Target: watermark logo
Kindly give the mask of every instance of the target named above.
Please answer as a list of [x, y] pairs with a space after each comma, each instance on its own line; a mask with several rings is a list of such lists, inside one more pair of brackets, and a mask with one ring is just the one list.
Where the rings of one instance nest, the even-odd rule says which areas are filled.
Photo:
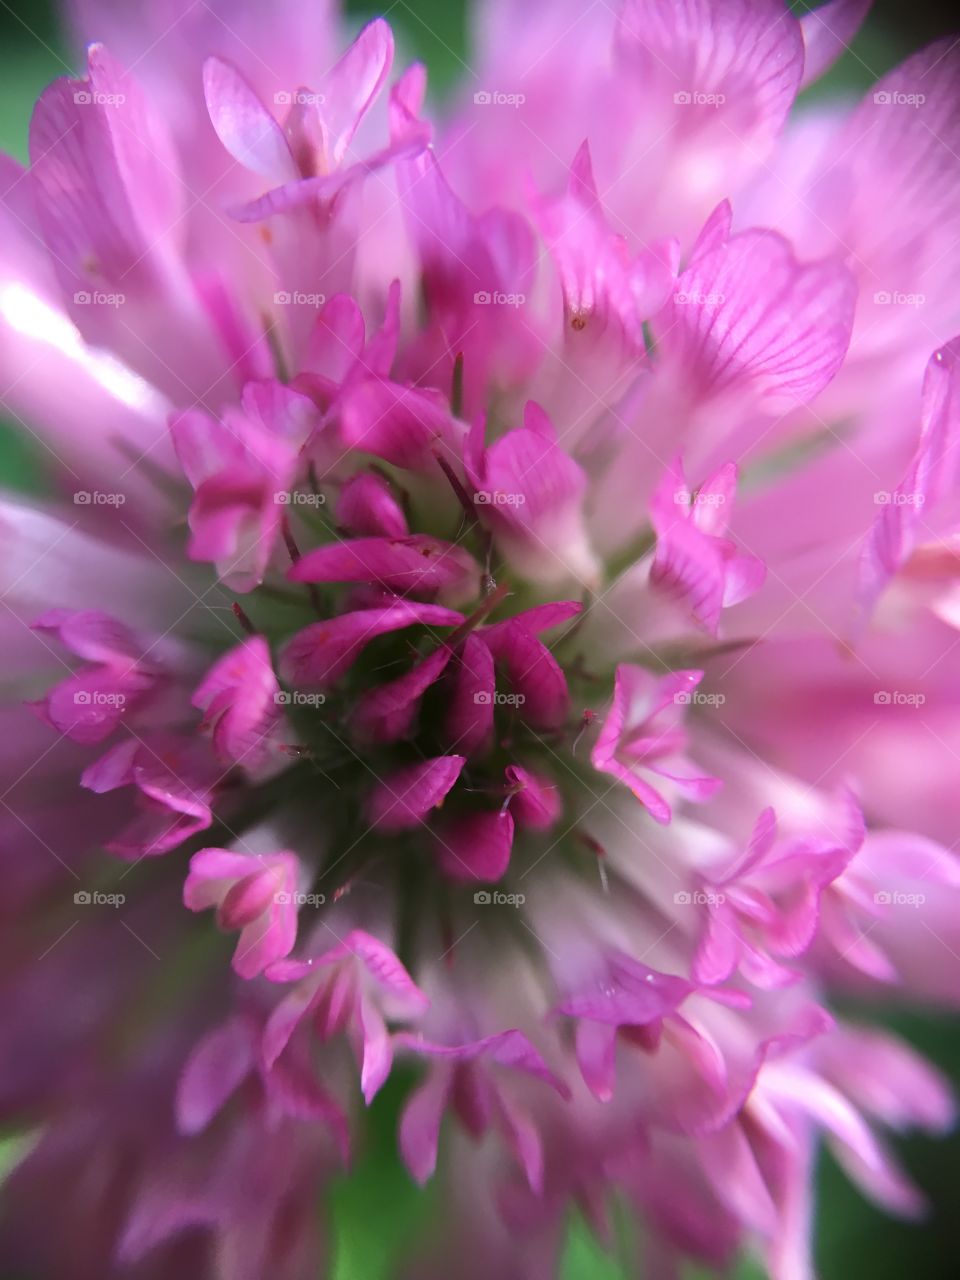
[[926, 895], [922, 893], [911, 893], [899, 891], [878, 891], [873, 896], [874, 904], [882, 906], [909, 906], [915, 908], [922, 905], [926, 902]]
[[709, 907], [722, 905], [726, 900], [726, 896], [721, 892], [698, 890], [692, 891], [680, 891], [674, 894], [673, 899], [675, 904], [683, 906], [705, 906]]
[[724, 705], [727, 697], [722, 693], [711, 693], [695, 690], [678, 692], [674, 697], [674, 701], [677, 705], [686, 706], [701, 706], [718, 707]]
[[75, 91], [73, 98], [74, 103], [81, 105], [88, 105], [114, 107], [123, 105], [126, 101], [126, 95], [121, 93], [105, 93], [89, 89]]
[[873, 498], [875, 505], [908, 506], [915, 506], [919, 507], [925, 505], [925, 495], [920, 493], [911, 493], [899, 491], [877, 491]]
[[478, 705], [487, 705], [517, 707], [522, 706], [526, 700], [525, 694], [479, 691], [474, 694], [473, 701]]
[[127, 899], [123, 893], [106, 893], [99, 891], [80, 890], [74, 893], [73, 900], [75, 905], [104, 905], [116, 908], [123, 905]]
[[306, 292], [298, 290], [292, 291], [279, 291], [274, 293], [274, 304], [280, 306], [307, 306], [317, 308], [324, 306], [326, 302], [326, 295], [318, 292]]
[[124, 505], [126, 501], [126, 495], [122, 493], [107, 493], [99, 491], [75, 491], [73, 495], [73, 501], [75, 505], [84, 506], [114, 506], [118, 507]]
[[503, 905], [519, 907], [525, 904], [526, 896], [521, 893], [507, 893], [497, 890], [477, 890], [473, 896], [473, 900], [476, 905]]
[[526, 504], [526, 495], [522, 493], [511, 493], [500, 491], [484, 491], [476, 491], [473, 495], [473, 500], [476, 505], [511, 506], [520, 506]]
[[880, 90], [873, 94], [874, 104], [886, 106], [908, 106], [917, 108], [926, 102], [926, 96], [921, 93], [905, 93], [898, 91], [890, 91]]
[[719, 507], [725, 504], [726, 500], [725, 494], [716, 492], [699, 492], [684, 488], [680, 488], [674, 491], [673, 500], [675, 504], [685, 506]]
[[699, 91], [678, 91], [673, 96], [673, 100], [676, 105], [707, 106], [717, 108], [723, 105], [727, 100], [723, 93], [706, 93]]
[[125, 304], [126, 296], [119, 292], [110, 292], [81, 290], [74, 293], [73, 300], [76, 305], [87, 306], [108, 306], [117, 308]]
[[673, 296], [674, 304], [681, 305], [716, 306], [722, 305], [726, 300], [725, 295], [718, 292], [698, 292], [676, 291]]
[[917, 292], [879, 290], [874, 293], [873, 300], [875, 305], [888, 306], [906, 306], [916, 308], [924, 306], [927, 300], [925, 294]]
[[504, 306], [516, 309], [526, 304], [526, 295], [519, 293], [481, 290], [474, 293], [473, 300], [476, 305], [487, 306]]
[[497, 90], [483, 90], [474, 93], [473, 98], [474, 104], [480, 106], [500, 106], [521, 107], [526, 101], [526, 96], [522, 93], [508, 93]]
[[873, 696], [874, 704], [880, 706], [905, 706], [918, 707], [924, 705], [926, 701], [926, 695], [919, 692], [877, 690]]
[[280, 891], [274, 895], [274, 902], [279, 905], [294, 905], [298, 907], [308, 906], [317, 908], [324, 905], [326, 901], [325, 895], [318, 893], [305, 893], [297, 891], [290, 892]]
[[300, 105], [313, 106], [323, 106], [326, 101], [326, 96], [322, 93], [317, 93], [301, 89], [292, 92], [282, 91], [275, 93], [273, 99], [275, 105], [282, 106]]
[[274, 704], [281, 706], [297, 706], [320, 707], [325, 704], [326, 698], [324, 694], [294, 690], [290, 692], [281, 690], [274, 694]]
[[123, 707], [126, 703], [126, 696], [118, 692], [107, 692], [100, 690], [92, 691], [78, 691], [74, 693], [73, 701], [76, 705], [93, 706], [106, 706]]
[[326, 497], [322, 493], [294, 490], [296, 491], [277, 491], [274, 495], [274, 502], [279, 505], [317, 507], [322, 506], [326, 503]]

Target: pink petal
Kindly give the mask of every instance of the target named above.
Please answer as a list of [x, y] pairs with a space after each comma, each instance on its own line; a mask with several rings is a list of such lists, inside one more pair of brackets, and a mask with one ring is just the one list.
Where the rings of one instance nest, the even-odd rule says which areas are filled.
[[848, 269], [838, 261], [801, 265], [786, 240], [774, 231], [749, 230], [739, 234], [690, 265], [677, 280], [677, 290], [663, 312], [663, 346], [666, 353], [680, 361], [702, 397], [737, 387], [752, 387], [772, 413], [812, 399], [832, 379], [847, 352], [858, 288]]
[[493, 657], [484, 642], [475, 634], [471, 633], [466, 638], [457, 655], [453, 670], [453, 686], [446, 719], [446, 732], [452, 748], [461, 751], [468, 756], [482, 752], [488, 745], [493, 735], [495, 679]]
[[372, 472], [361, 472], [346, 483], [341, 490], [336, 509], [338, 523], [353, 536], [380, 536], [401, 540], [408, 535], [407, 523], [402, 509], [386, 480]]
[[362, 357], [365, 340], [365, 322], [359, 304], [348, 294], [336, 294], [324, 304], [309, 335], [307, 350], [302, 366], [302, 370], [318, 374], [333, 387], [341, 385]]
[[413, 535], [405, 538], [361, 538], [331, 543], [307, 553], [290, 569], [288, 576], [292, 581], [311, 582], [371, 582], [389, 590], [410, 592], [423, 595], [452, 590], [467, 597], [474, 595], [479, 571], [473, 558], [455, 545], [426, 535]]
[[452, 657], [451, 650], [441, 647], [396, 680], [367, 692], [361, 698], [350, 723], [355, 736], [366, 741], [382, 743], [393, 742], [407, 734], [414, 720], [421, 698], [440, 676]]
[[465, 757], [452, 755], [439, 757], [399, 770], [377, 784], [368, 802], [367, 810], [372, 826], [385, 831], [395, 831], [419, 824], [428, 812], [439, 805], [454, 785], [465, 763]]
[[282, 716], [278, 698], [280, 687], [273, 670], [268, 644], [262, 636], [251, 636], [218, 660], [193, 695], [192, 704], [206, 712], [205, 726], [212, 728], [213, 743], [219, 758], [225, 761], [255, 767], [268, 751]]
[[250, 1025], [241, 1017], [235, 1017], [206, 1034], [194, 1048], [183, 1069], [178, 1084], [176, 1102], [177, 1126], [180, 1133], [191, 1135], [202, 1132], [254, 1067], [254, 1048]]
[[450, 448], [456, 434], [446, 398], [436, 391], [405, 386], [383, 377], [364, 379], [346, 392], [340, 410], [340, 431], [344, 444], [406, 469], [435, 469], [434, 451]]
[[321, 109], [323, 127], [330, 153], [335, 165], [341, 163], [357, 128], [379, 93], [389, 74], [394, 54], [394, 41], [389, 25], [380, 17], [364, 27], [353, 43], [323, 80], [324, 100]]
[[560, 666], [545, 645], [527, 631], [519, 619], [510, 619], [482, 632], [483, 641], [495, 659], [505, 669], [518, 702], [518, 713], [523, 720], [539, 728], [556, 729], [565, 722], [569, 706], [569, 694], [566, 679]]
[[518, 825], [537, 830], [548, 830], [558, 819], [562, 811], [562, 800], [559, 789], [550, 778], [533, 773], [518, 765], [510, 765], [505, 771], [508, 784], [520, 788], [510, 799], [510, 811]]
[[928, 528], [932, 510], [942, 497], [955, 489], [960, 469], [960, 338], [956, 338], [932, 355], [925, 372], [922, 392], [920, 437], [914, 457], [906, 476], [875, 520], [862, 548], [860, 568], [860, 598], [864, 608], [871, 609], [883, 590], [914, 549], [921, 531]]
[[802, 14], [800, 20], [805, 52], [804, 73], [801, 88], [820, 78], [849, 47], [860, 28], [871, 7], [872, 0], [828, 0], [817, 8]]
[[240, 164], [275, 184], [297, 178], [299, 174], [286, 137], [281, 127], [240, 72], [228, 62], [216, 57], [209, 57], [203, 65], [203, 80], [206, 103], [214, 129], [223, 145]]
[[444, 1065], [429, 1071], [422, 1085], [411, 1093], [405, 1105], [400, 1119], [399, 1140], [401, 1155], [413, 1178], [422, 1186], [435, 1173], [441, 1124], [449, 1099], [453, 1072]]
[[433, 627], [454, 626], [463, 622], [462, 614], [434, 605], [403, 601], [388, 606], [342, 614], [323, 622], [313, 624], [296, 634], [283, 650], [280, 666], [283, 677], [296, 687], [331, 685], [347, 671], [364, 647], [377, 636], [414, 625]]
[[[675, 103], [678, 88], [687, 96], [675, 113], [686, 132], [709, 123], [711, 111], [744, 150], [771, 142], [782, 126], [799, 87], [803, 65], [803, 45], [798, 22], [774, 0], [727, 0], [720, 6], [709, 0], [687, 0], [680, 6], [672, 0], [626, 0], [617, 19], [617, 50], [629, 69], [658, 106]], [[716, 95], [718, 101], [698, 107], [696, 95]]]
[[437, 852], [441, 869], [450, 879], [460, 882], [483, 882], [494, 883], [502, 878], [509, 865], [514, 833], [514, 822], [508, 812], [477, 812], [448, 819], [437, 826]]

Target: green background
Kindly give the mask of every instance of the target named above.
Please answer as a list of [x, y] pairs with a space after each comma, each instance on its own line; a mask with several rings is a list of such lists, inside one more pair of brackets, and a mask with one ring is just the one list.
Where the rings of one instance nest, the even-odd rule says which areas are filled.
[[[905, 1165], [929, 1198], [932, 1212], [922, 1224], [905, 1224], [886, 1218], [862, 1200], [828, 1156], [821, 1160], [816, 1254], [819, 1274], [826, 1280], [848, 1280], [852, 1277], [954, 1279], [960, 1275], [960, 1135], [937, 1142], [919, 1136], [895, 1143]], [[392, 1080], [372, 1108], [369, 1140], [352, 1174], [335, 1185], [332, 1207], [335, 1232], [334, 1280], [375, 1280], [386, 1275], [418, 1228], [431, 1220], [431, 1195], [417, 1192], [400, 1166], [395, 1150], [396, 1121], [405, 1083]], [[45, 84], [75, 60], [59, 30], [53, 7], [38, 0], [0, 1], [0, 147], [24, 160], [28, 121], [34, 99]], [[958, 7], [891, 0], [877, 5], [863, 33], [817, 91], [860, 90], [913, 49], [960, 26]], [[468, 56], [462, 0], [400, 0], [389, 7], [390, 22], [403, 34], [407, 48], [429, 63], [432, 83], [442, 91], [456, 80], [461, 59]], [[886, 1022], [920, 1048], [955, 1081], [960, 1078], [960, 1032], [957, 1021], [902, 1008], [880, 1011]], [[5, 487], [38, 492], [44, 488], [43, 465], [35, 446], [18, 431], [0, 419], [0, 479]], [[604, 1255], [580, 1223], [572, 1224], [561, 1280], [615, 1280], [625, 1274], [617, 1262]], [[761, 1274], [745, 1263], [741, 1280]], [[351, 4], [349, 9], [365, 15], [371, 6]]]

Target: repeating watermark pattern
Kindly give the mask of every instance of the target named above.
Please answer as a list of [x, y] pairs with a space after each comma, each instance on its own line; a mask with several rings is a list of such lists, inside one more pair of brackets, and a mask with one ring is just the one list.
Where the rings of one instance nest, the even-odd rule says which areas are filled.
[[877, 690], [872, 697], [875, 705], [909, 706], [916, 707], [924, 705], [926, 701], [926, 695], [920, 692], [913, 692], [894, 690]]
[[292, 291], [279, 291], [274, 293], [274, 304], [280, 306], [307, 306], [317, 308], [324, 306], [326, 302], [326, 295], [318, 292], [306, 292], [298, 290]]
[[878, 891], [873, 896], [874, 903], [883, 906], [907, 906], [916, 908], [923, 905], [926, 901], [926, 895], [918, 892], [888, 891]]
[[298, 891], [289, 892], [279, 891], [274, 896], [274, 902], [279, 905], [295, 905], [299, 907], [307, 906], [316, 908], [324, 905], [326, 901], [325, 895], [320, 893], [305, 893]]
[[675, 504], [686, 506], [718, 507], [724, 505], [726, 501], [726, 494], [711, 491], [705, 493], [684, 488], [679, 488], [674, 491], [673, 500]]
[[924, 506], [926, 498], [924, 494], [918, 493], [910, 493], [899, 491], [877, 491], [874, 495], [874, 504], [879, 505], [906, 506]]
[[726, 95], [722, 93], [708, 93], [694, 90], [690, 91], [679, 91], [673, 94], [673, 100], [676, 105], [708, 106], [717, 108], [725, 104], [727, 100]]
[[122, 106], [127, 100], [126, 95], [122, 93], [106, 93], [91, 89], [77, 90], [72, 97], [75, 104], [114, 107]]
[[101, 690], [87, 691], [81, 691], [74, 692], [73, 700], [76, 705], [109, 706], [116, 706], [121, 707], [125, 706], [127, 700], [124, 694], [117, 692], [106, 692]]
[[126, 494], [116, 492], [88, 491], [74, 491], [73, 499], [74, 505], [85, 506], [121, 506], [126, 503]]
[[120, 907], [127, 901], [124, 893], [108, 893], [96, 890], [92, 891], [84, 890], [74, 892], [73, 899], [74, 905], [87, 905]]
[[679, 691], [674, 697], [674, 702], [679, 705], [686, 706], [699, 706], [718, 707], [724, 705], [727, 699], [725, 694], [703, 692], [699, 690]]
[[321, 693], [298, 691], [299, 690], [287, 691], [280, 690], [274, 696], [275, 705], [286, 706], [306, 706], [315, 708], [323, 706], [326, 701], [325, 695]]
[[726, 896], [721, 892], [698, 890], [691, 891], [680, 891], [674, 894], [673, 900], [676, 905], [685, 906], [720, 906], [726, 901]]
[[106, 306], [117, 308], [124, 305], [126, 301], [126, 295], [120, 292], [110, 292], [81, 290], [74, 293], [73, 300], [76, 305], [87, 306]]
[[311, 491], [303, 491], [299, 490], [274, 492], [274, 502], [279, 505], [319, 507], [325, 505], [326, 499], [324, 494]]
[[280, 91], [274, 94], [273, 100], [275, 105], [282, 106], [298, 105], [303, 106], [323, 106], [326, 101], [326, 96], [322, 93], [318, 93], [301, 89], [292, 92]]
[[927, 300], [926, 295], [922, 293], [880, 290], [874, 293], [873, 300], [875, 305], [888, 306], [906, 306], [916, 308], [924, 306]]
[[522, 706], [526, 700], [525, 695], [517, 693], [508, 693], [480, 691], [474, 694], [474, 702], [478, 705], [487, 705], [517, 707]]
[[519, 908], [526, 903], [526, 896], [522, 893], [508, 893], [498, 890], [477, 890], [473, 896], [473, 900], [476, 905], [505, 905]]
[[511, 506], [520, 506], [526, 504], [526, 495], [522, 493], [512, 493], [500, 491], [492, 491], [482, 490], [473, 493], [473, 500], [476, 505]]
[[878, 105], [903, 106], [918, 108], [926, 102], [926, 96], [921, 93], [906, 93], [899, 91], [886, 91], [882, 90], [873, 93], [873, 102]]
[[522, 93], [510, 93], [497, 90], [481, 90], [474, 93], [473, 98], [474, 104], [480, 106], [508, 106], [516, 108], [522, 106], [526, 101], [526, 96]]
[[526, 295], [520, 293], [482, 290], [475, 292], [473, 300], [476, 305], [489, 306], [506, 306], [516, 309], [526, 304]]
[[676, 291], [673, 296], [674, 304], [681, 305], [716, 306], [722, 305], [726, 300], [726, 296], [718, 292], [698, 292]]

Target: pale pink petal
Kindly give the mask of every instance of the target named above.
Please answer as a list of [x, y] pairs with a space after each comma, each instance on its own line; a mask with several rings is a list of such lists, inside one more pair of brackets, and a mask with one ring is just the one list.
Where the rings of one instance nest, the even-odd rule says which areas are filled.
[[217, 57], [211, 57], [204, 63], [203, 80], [206, 103], [214, 129], [224, 146], [240, 164], [275, 184], [298, 177], [297, 168], [286, 137], [281, 127], [240, 72], [234, 66]]

